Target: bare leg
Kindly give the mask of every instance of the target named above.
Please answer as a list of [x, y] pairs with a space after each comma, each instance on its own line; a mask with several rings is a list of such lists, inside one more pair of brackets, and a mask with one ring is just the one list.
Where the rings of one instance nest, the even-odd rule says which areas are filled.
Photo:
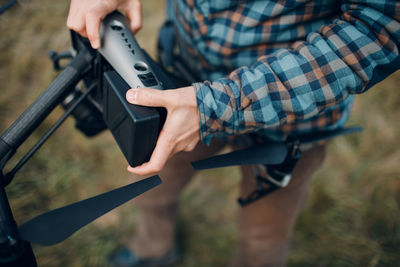
[[152, 190], [142, 195], [136, 199], [136, 204], [140, 209], [140, 214], [137, 233], [135, 237], [128, 246], [138, 255], [144, 258], [161, 257], [170, 251], [175, 241], [177, 212], [180, 193], [184, 187], [190, 180], [194, 173], [194, 169], [191, 167], [190, 162], [210, 156], [219, 150], [225, 145], [220, 141], [214, 141], [209, 148], [201, 143], [191, 152], [182, 152], [177, 154], [168, 161], [163, 171], [159, 174], [163, 181], [163, 184]]
[[[305, 152], [304, 152], [295, 169], [292, 176], [292, 180], [286, 188], [280, 189], [269, 195], [239, 210], [239, 244], [231, 266], [237, 267], [256, 266], [285, 266], [287, 249], [294, 224], [299, 213], [303, 207], [307, 196], [310, 177], [318, 168], [322, 164], [325, 154], [325, 146], [317, 146]], [[242, 196], [248, 195], [251, 191], [255, 189], [256, 184], [251, 166], [242, 166], [243, 177], [241, 185]]]

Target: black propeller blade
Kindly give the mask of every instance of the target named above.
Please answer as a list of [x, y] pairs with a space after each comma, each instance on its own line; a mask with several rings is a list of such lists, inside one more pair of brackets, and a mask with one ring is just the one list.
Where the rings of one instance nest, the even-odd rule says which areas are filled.
[[295, 139], [299, 140], [300, 143], [304, 144], [316, 142], [326, 140], [342, 135], [349, 134], [361, 131], [364, 129], [361, 127], [348, 127], [346, 128], [345, 128], [333, 130], [320, 131], [301, 135], [298, 135]]
[[154, 176], [128, 185], [108, 192], [85, 200], [74, 203], [70, 205], [47, 212], [36, 217], [20, 226], [18, 230], [21, 239], [30, 242], [46, 245], [51, 245], [56, 244], [66, 239], [78, 230], [104, 214], [162, 183], [158, 176]]
[[[267, 142], [253, 145], [247, 148], [229, 153], [212, 157], [197, 161], [191, 163], [194, 169], [198, 170], [216, 168], [239, 165], [256, 164], [263, 164], [270, 165], [279, 164], [283, 162], [288, 152], [288, 145], [284, 142]], [[348, 127], [343, 129], [320, 131], [296, 136], [292, 139], [299, 141], [302, 144], [312, 143], [333, 138], [342, 135], [354, 133], [364, 129], [361, 127]]]
[[278, 164], [282, 162], [285, 158], [287, 154], [288, 150], [287, 145], [283, 142], [267, 142], [269, 143], [256, 144], [244, 149], [235, 151], [229, 153], [208, 158], [203, 160], [197, 161], [191, 163], [194, 169], [198, 170], [216, 168], [238, 165], [257, 164]]

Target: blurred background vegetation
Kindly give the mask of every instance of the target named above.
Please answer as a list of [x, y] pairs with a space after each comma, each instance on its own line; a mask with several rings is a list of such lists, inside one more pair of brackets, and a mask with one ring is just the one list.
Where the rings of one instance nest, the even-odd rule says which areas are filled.
[[[350, 124], [360, 124], [366, 128], [362, 133], [340, 138], [331, 143], [328, 156], [322, 169], [317, 172], [313, 179], [309, 201], [297, 224], [290, 250], [289, 266], [399, 266], [400, 258], [400, 149], [400, 72], [397, 72], [365, 94], [357, 98]], [[129, 177], [126, 171], [126, 163], [108, 131], [89, 140], [75, 129], [73, 120], [69, 119], [21, 171], [7, 190], [16, 220], [19, 224], [45, 211], [110, 190], [128, 183]], [[69, 1], [36, 0], [32, 1], [25, 0], [0, 17], [0, 133], [4, 131], [56, 76], [47, 54], [50, 49], [61, 51], [70, 48], [69, 33], [65, 25]], [[240, 178], [237, 168], [227, 168], [221, 170], [200, 172], [183, 194], [180, 223], [184, 238], [184, 258], [178, 266], [225, 266], [234, 251], [237, 238], [235, 227], [237, 187]], [[128, 203], [86, 227], [61, 244], [49, 247], [33, 246], [40, 266], [105, 266], [108, 255], [134, 233], [137, 220], [137, 211], [132, 203]], [[146, 0], [144, 4], [144, 27], [137, 36], [139, 43], [154, 55], [157, 31], [164, 18], [164, 1]], [[58, 108], [20, 150], [25, 152], [44, 131], [63, 111]]]

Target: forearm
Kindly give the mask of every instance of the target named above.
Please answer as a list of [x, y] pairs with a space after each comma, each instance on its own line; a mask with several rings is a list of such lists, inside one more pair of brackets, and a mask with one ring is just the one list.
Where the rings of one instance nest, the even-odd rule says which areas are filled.
[[341, 102], [350, 94], [365, 92], [374, 84], [399, 68], [398, 59], [398, 52], [400, 36], [400, 5], [394, 1], [384, 1], [377, 3], [371, 3], [365, 0], [362, 4], [342, 4], [343, 15], [328, 25], [324, 25], [318, 32], [308, 33], [306, 40], [294, 43], [291, 48], [279, 50], [272, 54], [261, 57], [252, 67], [239, 69], [231, 73], [229, 77], [218, 80], [212, 83], [208, 82], [196, 84], [201, 126], [201, 135], [204, 142], [208, 143], [212, 137], [218, 134], [238, 134], [263, 128], [273, 127], [309, 118], [322, 112], [328, 108]]

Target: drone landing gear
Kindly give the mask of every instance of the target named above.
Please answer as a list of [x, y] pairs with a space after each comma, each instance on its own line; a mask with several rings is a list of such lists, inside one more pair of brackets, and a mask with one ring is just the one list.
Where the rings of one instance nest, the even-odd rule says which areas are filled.
[[[301, 156], [300, 144], [299, 141], [296, 141], [288, 143], [289, 152], [282, 163], [274, 165], [254, 165], [255, 176], [257, 184], [256, 189], [245, 198], [239, 198], [238, 201], [242, 207], [248, 205], [261, 198], [279, 189], [287, 186], [290, 182], [292, 173], [297, 163]], [[262, 177], [257, 167], [261, 167], [266, 175]]]

